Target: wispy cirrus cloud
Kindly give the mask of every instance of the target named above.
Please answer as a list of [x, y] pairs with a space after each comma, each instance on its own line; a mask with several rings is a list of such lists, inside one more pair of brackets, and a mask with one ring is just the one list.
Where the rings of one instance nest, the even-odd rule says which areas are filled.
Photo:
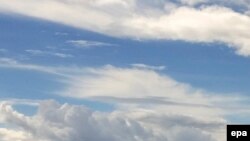
[[86, 48], [99, 47], [114, 46], [115, 46], [117, 45], [103, 42], [96, 41], [82, 40], [81, 40], [69, 40], [65, 43], [68, 43], [74, 45], [75, 47], [82, 48]]
[[137, 68], [144, 69], [157, 70], [162, 70], [166, 69], [166, 66], [153, 66], [142, 64], [133, 64], [130, 66]]
[[68, 36], [69, 34], [70, 33], [62, 32], [55, 32], [54, 35], [59, 36]]
[[28, 50], [24, 50], [27, 52], [33, 55], [38, 56], [46, 56], [46, 55], [58, 57], [63, 58], [70, 58], [74, 56], [70, 54], [61, 53], [57, 52], [51, 52], [47, 51], [37, 50], [30, 49]]
[[7, 53], [9, 51], [7, 49], [1, 48], [0, 49], [0, 53], [3, 54]]
[[24, 63], [21, 62], [15, 59], [11, 58], [0, 58], [0, 68], [18, 69], [23, 70], [35, 71], [39, 72], [43, 72], [45, 73], [57, 75], [65, 77], [69, 77], [68, 75], [64, 75], [66, 74], [59, 71], [60, 70], [63, 70], [67, 72], [67, 69], [66, 68], [62, 69], [62, 68], [59, 69], [59, 67], [43, 66], [34, 64]]
[[182, 4], [187, 5], [193, 6], [202, 5], [213, 5], [226, 6], [232, 8], [237, 8], [235, 7], [239, 8], [240, 6], [240, 10], [243, 11], [244, 11], [250, 8], [250, 2], [247, 0], [238, 0], [237, 2], [233, 0], [176, 0]]
[[[224, 43], [235, 50], [237, 54], [244, 56], [250, 56], [250, 44], [249, 40], [250, 36], [249, 32], [250, 18], [248, 14], [250, 4], [245, 0], [237, 1], [238, 5], [235, 1], [215, 0], [211, 1], [201, 0], [189, 0], [167, 1], [157, 0], [153, 2], [146, 0], [117, 0], [73, 1], [64, 0], [60, 1], [56, 0], [46, 0], [42, 2], [34, 0], [28, 0], [24, 3], [17, 0], [7, 1], [9, 0], [4, 0], [0, 2], [0, 11], [20, 14], [32, 17], [39, 18], [95, 32], [101, 33], [106, 35], [124, 38], [141, 39], [145, 40], [150, 39], [156, 40], [160, 39], [167, 40], [181, 40], [189, 42], [202, 43], [212, 43], [219, 42]], [[235, 5], [238, 7], [244, 7], [243, 11], [238, 11], [234, 9]], [[82, 42], [80, 43], [86, 46], [86, 42]]]

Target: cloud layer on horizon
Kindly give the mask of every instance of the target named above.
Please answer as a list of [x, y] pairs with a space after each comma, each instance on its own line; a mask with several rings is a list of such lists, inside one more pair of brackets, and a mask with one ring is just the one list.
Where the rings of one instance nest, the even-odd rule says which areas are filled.
[[[237, 4], [233, 1], [228, 1], [223, 5], [224, 0], [205, 1], [207, 0], [186, 0], [170, 1], [166, 0], [162, 1], [158, 0], [154, 1], [128, 0], [55, 0], [45, 0], [41, 1], [31, 0], [26, 0], [26, 2], [15, 0], [10, 1], [6, 0], [0, 2], [0, 12], [9, 12], [42, 19], [96, 32], [117, 37], [128, 37], [134, 39], [146, 39], [181, 40], [198, 43], [210, 43], [219, 42], [227, 44], [231, 48], [235, 49], [237, 54], [245, 56], [250, 56], [250, 44], [249, 40], [250, 36], [249, 31], [250, 24], [249, 9], [249, 2], [242, 0]], [[244, 11], [238, 12], [233, 7], [243, 7]]]

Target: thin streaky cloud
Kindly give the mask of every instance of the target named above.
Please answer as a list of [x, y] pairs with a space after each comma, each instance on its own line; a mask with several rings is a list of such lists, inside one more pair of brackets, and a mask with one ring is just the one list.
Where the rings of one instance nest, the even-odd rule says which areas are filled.
[[67, 58], [72, 57], [74, 56], [70, 54], [58, 53], [50, 53], [51, 55], [63, 58]]
[[8, 68], [13, 69], [28, 70], [41, 72], [57, 75], [65, 77], [69, 77], [70, 76], [64, 73], [62, 73], [58, 70], [66, 70], [64, 71], [68, 70], [66, 68], [64, 69], [59, 69], [59, 67], [53, 67], [37, 65], [33, 64], [29, 64], [20, 62], [17, 60], [10, 58], [0, 58], [0, 68]]
[[53, 52], [38, 50], [34, 50], [30, 49], [28, 50], [24, 50], [27, 52], [33, 55], [38, 56], [46, 56], [46, 55], [58, 57], [63, 58], [70, 58], [74, 56], [70, 54], [61, 53], [57, 52]]
[[15, 59], [9, 58], [0, 58], [0, 63], [1, 65], [6, 64], [17, 64], [17, 61]]
[[0, 52], [3, 53], [5, 53], [9, 51], [6, 49], [0, 48]]
[[13, 99], [0, 99], [0, 105], [23, 105], [34, 106], [38, 106], [40, 102], [42, 102], [41, 100], [37, 100], [23, 99], [17, 99], [11, 98]]
[[158, 70], [162, 70], [166, 69], [166, 66], [154, 66], [142, 64], [131, 64], [132, 67], [136, 68], [145, 69]]
[[76, 47], [81, 48], [85, 48], [100, 47], [112, 46], [116, 46], [118, 45], [102, 42], [97, 41], [81, 40], [69, 40], [65, 42], [73, 45]]
[[55, 32], [54, 34], [57, 36], [68, 36], [69, 34], [65, 32]]

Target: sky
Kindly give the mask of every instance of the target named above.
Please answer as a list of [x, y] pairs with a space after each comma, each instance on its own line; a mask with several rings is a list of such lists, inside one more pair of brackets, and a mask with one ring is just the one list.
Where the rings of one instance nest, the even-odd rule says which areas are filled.
[[0, 0], [0, 141], [7, 141], [104, 141], [226, 141], [226, 124], [248, 124], [250, 117], [249, 105], [250, 101], [250, 32], [250, 2], [246, 0], [235, 1], [231, 0], [100, 0], [11, 0]]

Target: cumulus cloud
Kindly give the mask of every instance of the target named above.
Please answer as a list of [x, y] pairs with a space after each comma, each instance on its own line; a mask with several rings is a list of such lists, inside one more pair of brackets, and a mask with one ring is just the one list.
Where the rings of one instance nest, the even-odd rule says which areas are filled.
[[[179, 2], [175, 2], [157, 0], [153, 2], [146, 0], [84, 0], [45, 0], [41, 1], [31, 0], [26, 0], [23, 2], [16, 0], [9, 1], [7, 0], [0, 1], [0, 11], [20, 14], [32, 17], [39, 18], [59, 23], [108, 35], [118, 37], [128, 37], [134, 39], [154, 39], [181, 40], [198, 43], [203, 42], [211, 43], [216, 42], [221, 42], [236, 50], [237, 54], [245, 56], [250, 56], [250, 44], [249, 40], [250, 36], [249, 32], [250, 18], [248, 14], [246, 14], [249, 8], [245, 8], [243, 12], [238, 12], [231, 7], [227, 7], [223, 4], [224, 0], [216, 0], [212, 1], [200, 0], [180, 0]], [[240, 2], [240, 6], [250, 6], [249, 2], [242, 0]], [[226, 5], [236, 5], [236, 3], [232, 1], [228, 1]], [[200, 6], [191, 6], [196, 4], [200, 2]]]
[[116, 110], [110, 113], [103, 113], [91, 110], [83, 106], [72, 105], [68, 104], [61, 104], [50, 100], [41, 102], [38, 108], [37, 114], [30, 116], [26, 116], [14, 110], [11, 105], [1, 104], [0, 107], [0, 114], [3, 118], [2, 123], [7, 123], [14, 126], [7, 128], [0, 128], [0, 139], [6, 141], [9, 139], [24, 141], [38, 140], [39, 141], [79, 141], [83, 140], [94, 141], [101, 141], [99, 140], [109, 141], [183, 141], [187, 139], [198, 141], [201, 139], [205, 141], [219, 141], [224, 140], [217, 133], [224, 133], [224, 122], [220, 121], [211, 121], [199, 120], [194, 117], [189, 117], [167, 113], [163, 114], [154, 112], [149, 110], [147, 111], [136, 110], [130, 111]]

